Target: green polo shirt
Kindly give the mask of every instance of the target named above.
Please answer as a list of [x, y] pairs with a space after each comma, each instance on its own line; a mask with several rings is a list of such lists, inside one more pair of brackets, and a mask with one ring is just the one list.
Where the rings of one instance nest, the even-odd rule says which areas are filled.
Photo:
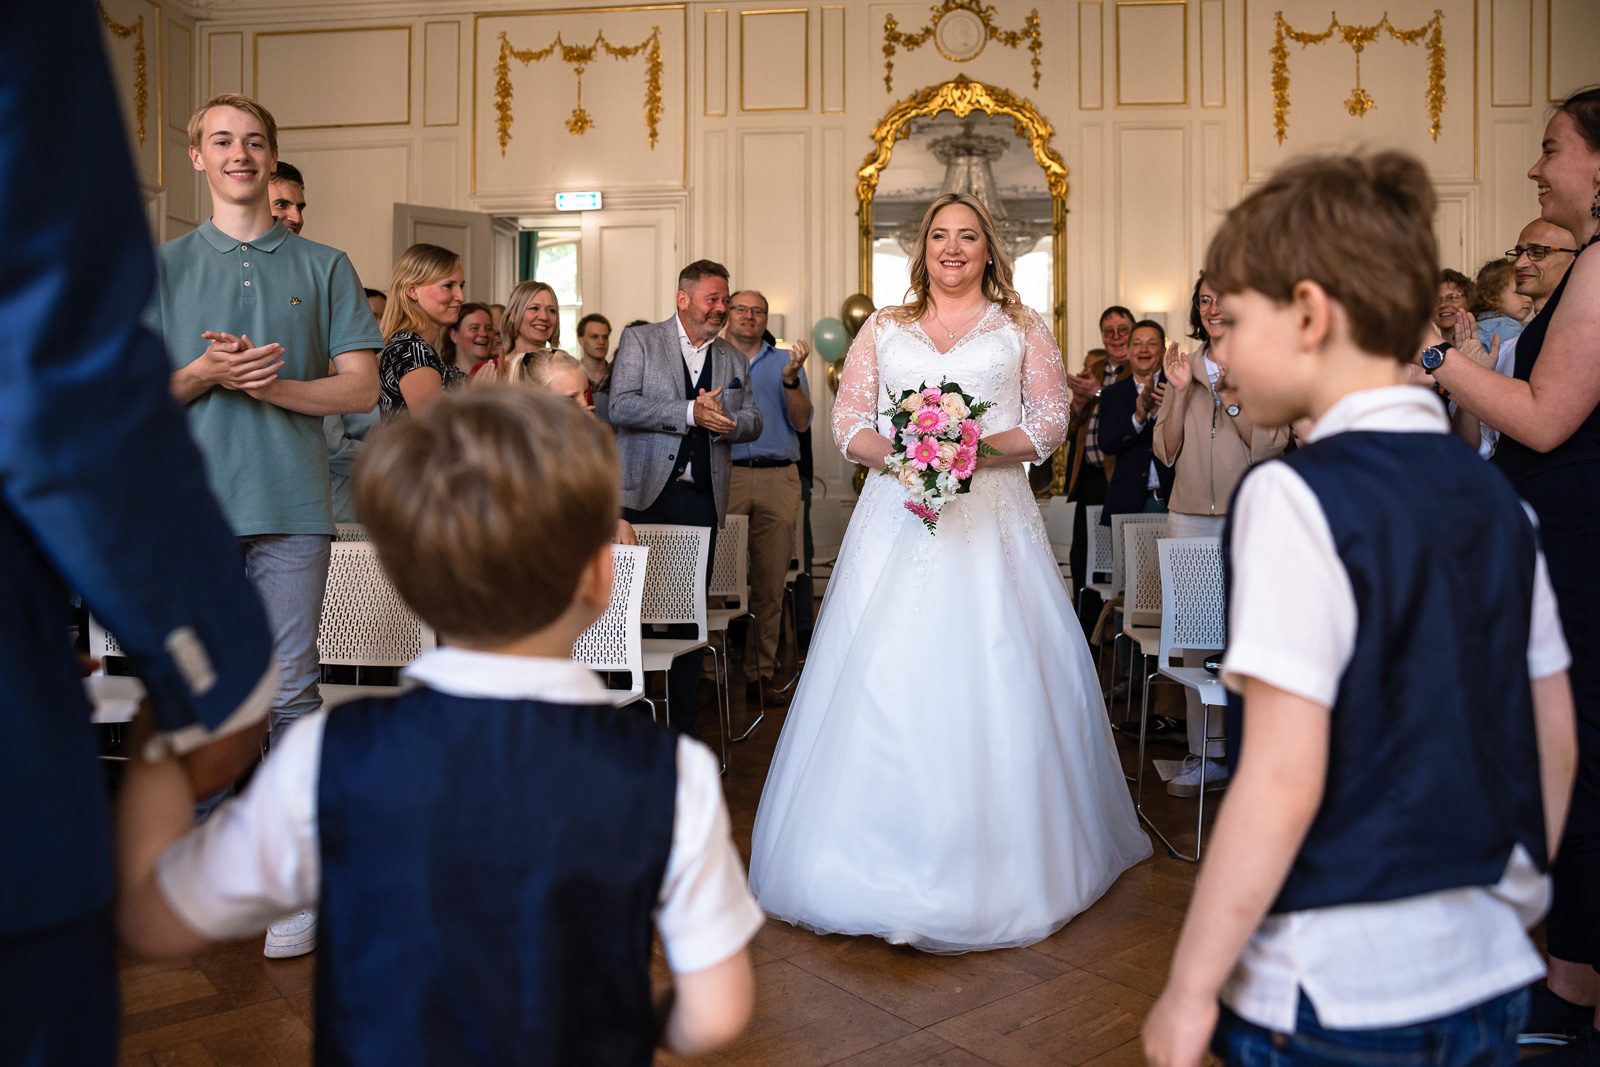
[[[146, 321], [163, 336], [174, 368], [185, 366], [201, 355], [209, 343], [201, 335], [208, 330], [246, 336], [257, 346], [275, 342], [284, 348], [280, 378], [308, 381], [327, 377], [331, 357], [354, 350], [384, 347], [355, 269], [343, 252], [291, 234], [280, 222], [256, 240], [242, 243], [224, 234], [208, 218], [199, 229], [157, 247], [158, 289]], [[237, 536], [334, 533], [322, 417], [296, 413], [217, 385], [188, 404], [190, 430], [205, 458], [209, 482]]]

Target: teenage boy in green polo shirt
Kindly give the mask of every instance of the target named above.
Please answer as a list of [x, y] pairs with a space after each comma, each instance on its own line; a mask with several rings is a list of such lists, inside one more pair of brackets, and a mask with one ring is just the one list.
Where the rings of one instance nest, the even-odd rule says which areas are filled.
[[[247, 572], [266, 606], [282, 676], [271, 717], [274, 740], [298, 717], [319, 707], [317, 634], [334, 530], [322, 416], [370, 411], [378, 399], [376, 352], [383, 345], [358, 278], [345, 254], [290, 233], [270, 212], [269, 184], [277, 156], [276, 127], [272, 115], [250, 98], [227, 93], [213, 98], [189, 120], [190, 154], [195, 169], [206, 174], [214, 213], [198, 230], [158, 247], [159, 289], [149, 324], [163, 334], [174, 369], [170, 390], [188, 408], [190, 429], [206, 460], [209, 482], [240, 542]], [[315, 946], [315, 913], [305, 912], [272, 926], [265, 945], [268, 957], [300, 956]]]

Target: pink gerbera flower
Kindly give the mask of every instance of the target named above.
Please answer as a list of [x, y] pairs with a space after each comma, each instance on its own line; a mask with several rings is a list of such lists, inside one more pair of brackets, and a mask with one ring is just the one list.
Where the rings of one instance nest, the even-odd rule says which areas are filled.
[[950, 473], [959, 479], [964, 480], [970, 478], [975, 472], [976, 446], [960, 448], [950, 468]]
[[930, 386], [924, 389], [921, 394], [927, 404], [937, 405], [941, 402], [944, 394], [942, 388]]
[[981, 435], [981, 428], [975, 419], [965, 419], [960, 425], [960, 441], [963, 446], [975, 446]]
[[907, 501], [904, 506], [909, 511], [921, 519], [930, 526], [937, 523], [939, 516], [937, 512], [918, 502], [912, 501]]
[[923, 437], [918, 439], [908, 448], [907, 455], [909, 460], [913, 466], [920, 470], [925, 470], [939, 457], [939, 443], [931, 437]]
[[911, 414], [910, 427], [920, 434], [937, 434], [945, 428], [948, 422], [948, 417], [941, 408], [935, 405], [928, 405]]

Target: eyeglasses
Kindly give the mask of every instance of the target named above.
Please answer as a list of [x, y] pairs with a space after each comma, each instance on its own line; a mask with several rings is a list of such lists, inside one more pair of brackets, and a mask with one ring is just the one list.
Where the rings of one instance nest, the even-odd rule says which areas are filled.
[[1457, 292], [1442, 294], [1438, 299], [1438, 304], [1464, 304], [1465, 300], [1464, 294]]
[[1218, 298], [1207, 295], [1202, 295], [1197, 298], [1197, 307], [1204, 308], [1216, 306], [1219, 302]]
[[766, 309], [758, 306], [740, 305], [733, 305], [728, 309], [732, 313], [766, 317], [767, 313]]
[[1525, 254], [1531, 261], [1536, 262], [1542, 261], [1549, 253], [1558, 252], [1577, 254], [1578, 250], [1567, 248], [1561, 248], [1536, 244], [1531, 244], [1526, 246], [1519, 245], [1506, 251], [1504, 255], [1508, 261], [1514, 262]]

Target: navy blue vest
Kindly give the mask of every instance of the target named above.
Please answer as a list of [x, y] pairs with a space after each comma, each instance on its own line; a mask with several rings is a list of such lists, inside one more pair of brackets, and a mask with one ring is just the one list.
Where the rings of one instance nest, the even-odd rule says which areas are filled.
[[[686, 464], [692, 463], [692, 477], [694, 486], [702, 491], [710, 489], [711, 445], [710, 436], [707, 430], [698, 426], [690, 426], [678, 451], [678, 457], [668, 481], [669, 486], [682, 476]], [[709, 391], [712, 378], [713, 353], [709, 347], [705, 355], [698, 380], [691, 379], [687, 364], [682, 364], [687, 399], [693, 400], [701, 389]]]
[[[1536, 533], [1509, 482], [1453, 434], [1347, 432], [1319, 440], [1283, 458], [1314, 492], [1329, 522], [1338, 555], [1351, 580], [1357, 607], [1357, 639], [1333, 706], [1327, 781], [1322, 803], [1272, 911], [1280, 913], [1350, 903], [1381, 902], [1449, 889], [1496, 884], [1518, 842], [1542, 869], [1547, 857], [1527, 654], [1536, 558]], [[1234, 760], [1247, 746], [1238, 698], [1229, 700], [1228, 731]], [[1231, 524], [1224, 536], [1225, 581], [1231, 593]]]
[[422, 688], [397, 698], [349, 703], [329, 714], [321, 756], [318, 813], [322, 869], [316, 980], [316, 1057], [319, 1065], [649, 1065], [658, 1033], [648, 986], [653, 916], [671, 845], [676, 785], [676, 738], [636, 714], [605, 707], [461, 698]]

